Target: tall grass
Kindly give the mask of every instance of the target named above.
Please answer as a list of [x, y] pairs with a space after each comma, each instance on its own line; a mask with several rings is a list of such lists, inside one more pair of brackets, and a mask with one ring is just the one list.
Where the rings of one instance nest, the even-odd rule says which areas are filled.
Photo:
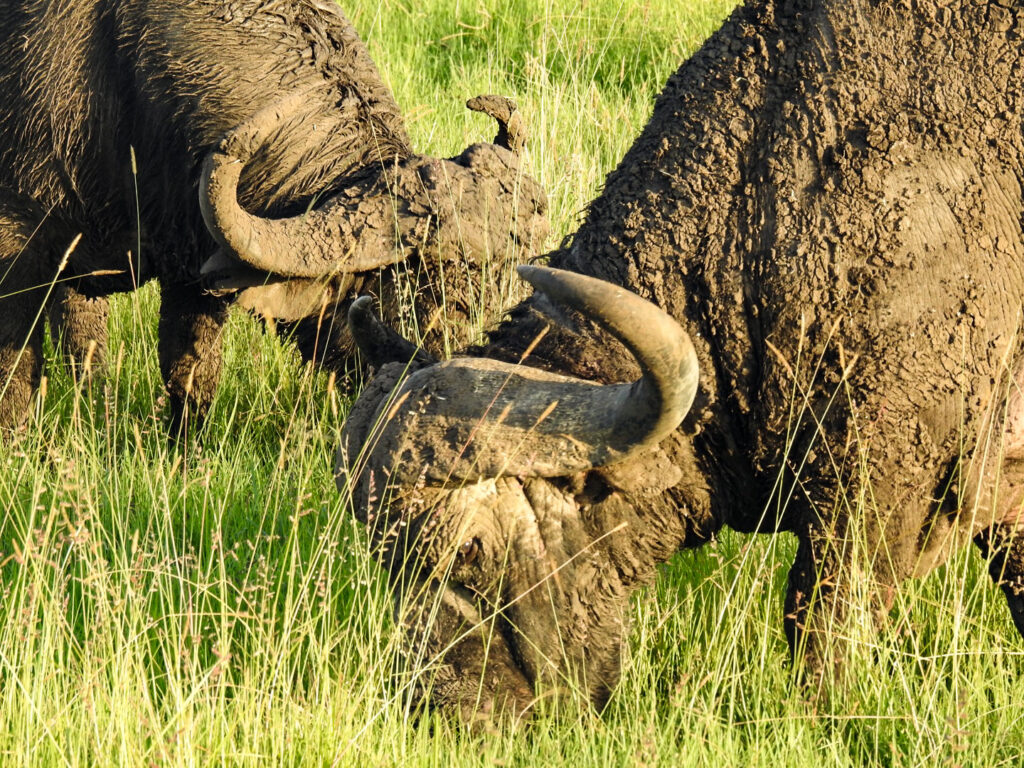
[[[26, 433], [0, 456], [0, 764], [42, 766], [389, 765], [1016, 766], [1022, 762], [1024, 647], [975, 553], [961, 552], [929, 579], [904, 585], [887, 628], [860, 640], [851, 683], [842, 696], [818, 701], [793, 685], [781, 623], [785, 573], [795, 548], [791, 538], [727, 536], [700, 551], [683, 553], [664, 568], [657, 583], [636, 597], [626, 673], [606, 712], [542, 718], [527, 732], [472, 736], [438, 716], [415, 716], [392, 668], [399, 639], [390, 619], [390, 600], [358, 525], [334, 488], [330, 463], [355, 383], [335, 382], [301, 367], [293, 351], [240, 314], [228, 324], [224, 379], [202, 440], [173, 450], [167, 446], [155, 340], [156, 293], [149, 288], [114, 304], [110, 369], [103, 383], [77, 384], [49, 350], [49, 377]], [[533, 132], [527, 164], [550, 192], [555, 230], [564, 235], [643, 124], [662, 82], [729, 10], [729, 0], [627, 3], [616, 0], [420, 0], [350, 0], [346, 7], [407, 113], [415, 144], [420, 150], [449, 156], [494, 131], [485, 119], [462, 108], [465, 98], [488, 91], [517, 97]]]

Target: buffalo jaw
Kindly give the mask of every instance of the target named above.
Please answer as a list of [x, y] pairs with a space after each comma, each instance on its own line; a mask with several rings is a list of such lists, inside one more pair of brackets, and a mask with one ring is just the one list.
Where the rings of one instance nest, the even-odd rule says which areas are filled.
[[[352, 497], [355, 513], [369, 526], [377, 557], [390, 574], [405, 610], [404, 625], [439, 665], [444, 681], [461, 680], [427, 693], [432, 703], [465, 717], [468, 711], [496, 711], [511, 705], [517, 717], [524, 710], [523, 680], [539, 696], [572, 692], [601, 705], [618, 679], [631, 582], [619, 574], [611, 544], [621, 532], [594, 522], [614, 518], [613, 514], [585, 515], [577, 481], [592, 469], [642, 458], [677, 427], [693, 400], [697, 379], [695, 352], [683, 329], [654, 305], [603, 281], [545, 268], [521, 268], [520, 274], [555, 301], [584, 313], [619, 337], [637, 358], [644, 375], [635, 383], [606, 386], [488, 359], [460, 358], [440, 363], [415, 358], [385, 363], [352, 409], [344, 430], [336, 468], [339, 490]], [[353, 336], [372, 351], [387, 334], [375, 322], [362, 301], [349, 312]], [[433, 604], [408, 598], [407, 583], [432, 583]], [[428, 623], [428, 616], [446, 612], [474, 630], [453, 631], [450, 621]], [[489, 627], [490, 656], [482, 652], [483, 627]]]

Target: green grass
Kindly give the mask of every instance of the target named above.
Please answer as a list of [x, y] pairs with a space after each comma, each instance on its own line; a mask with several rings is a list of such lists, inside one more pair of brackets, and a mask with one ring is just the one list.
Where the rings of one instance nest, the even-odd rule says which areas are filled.
[[[0, 453], [0, 761], [3, 766], [439, 765], [750, 766], [1018, 766], [1024, 749], [1024, 647], [975, 553], [963, 551], [928, 579], [904, 585], [887, 629], [858, 636], [850, 684], [841, 696], [816, 701], [793, 686], [781, 624], [783, 585], [795, 544], [791, 538], [725, 536], [714, 545], [676, 556], [651, 588], [637, 596], [626, 671], [607, 711], [544, 716], [527, 732], [471, 736], [443, 718], [413, 716], [405, 689], [392, 677], [396, 641], [388, 595], [361, 533], [330, 478], [333, 454], [352, 387], [301, 368], [295, 353], [242, 314], [233, 317], [226, 336], [226, 373], [202, 442], [168, 450], [156, 353], [156, 293], [149, 288], [117, 300], [111, 326], [112, 368], [103, 388], [81, 389], [52, 358], [44, 395], [23, 439]], [[662, 82], [730, 9], [727, 0], [672, 2], [443, 0], [351, 2], [346, 7], [407, 113], [418, 149], [448, 156], [494, 132], [488, 120], [461, 107], [466, 98], [485, 91], [517, 97], [533, 133], [528, 164], [550, 192], [556, 236], [565, 234], [643, 124]]]

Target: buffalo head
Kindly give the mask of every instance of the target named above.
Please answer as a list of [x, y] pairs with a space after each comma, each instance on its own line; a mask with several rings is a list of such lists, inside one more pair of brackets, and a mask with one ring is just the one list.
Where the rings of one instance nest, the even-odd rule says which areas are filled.
[[[410, 293], [423, 323], [444, 303], [446, 309], [488, 300], [478, 295], [484, 285], [462, 285], [475, 274], [485, 283], [490, 265], [520, 262], [534, 255], [549, 233], [543, 189], [523, 171], [519, 154], [526, 140], [521, 118], [513, 101], [497, 96], [476, 97], [467, 106], [496, 118], [500, 129], [494, 143], [474, 143], [457, 156], [443, 159], [413, 154], [371, 164], [334, 183], [325, 180], [321, 186], [329, 191], [292, 216], [271, 217], [248, 211], [242, 202], [263, 165], [261, 152], [300, 113], [296, 103], [308, 95], [299, 92], [263, 110], [228, 134], [205, 160], [200, 183], [200, 205], [207, 227], [221, 248], [203, 267], [204, 276], [218, 289], [239, 291], [238, 303], [262, 315], [290, 322], [318, 314], [325, 305], [341, 301], [359, 285], [360, 277], [406, 261], [423, 274], [424, 286], [411, 286]], [[400, 299], [384, 279], [382, 297], [388, 317], [395, 317]], [[310, 158], [289, 158], [298, 167]], [[446, 260], [454, 265], [448, 271], [440, 264]]]
[[394, 340], [394, 333], [377, 322], [364, 298], [353, 304], [348, 317], [356, 340], [379, 365], [391, 357], [355, 405], [344, 430], [337, 466], [338, 485], [370, 529], [378, 557], [389, 573], [413, 654], [438, 663], [429, 696], [431, 703], [469, 718], [498, 709], [521, 716], [537, 695], [573, 689], [601, 705], [618, 678], [629, 591], [652, 569], [654, 558], [636, 548], [628, 485], [617, 481], [618, 468], [631, 465], [657, 466], [658, 444], [675, 430], [692, 403], [697, 385], [696, 355], [687, 334], [666, 313], [630, 292], [593, 278], [541, 267], [519, 267], [520, 275], [554, 302], [589, 317], [620, 339], [634, 354], [643, 373], [635, 383], [603, 385], [484, 358], [460, 358], [437, 364]]

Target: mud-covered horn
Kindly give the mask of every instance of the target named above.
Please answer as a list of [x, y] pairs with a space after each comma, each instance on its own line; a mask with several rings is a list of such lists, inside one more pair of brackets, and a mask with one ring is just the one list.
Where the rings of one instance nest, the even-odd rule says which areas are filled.
[[504, 147], [517, 154], [521, 153], [527, 140], [527, 132], [525, 123], [515, 101], [506, 97], [495, 95], [481, 95], [468, 100], [466, 106], [471, 110], [483, 113], [495, 119], [498, 124], [498, 133], [493, 141], [496, 145]]
[[[637, 381], [620, 389], [614, 398], [614, 406], [607, 414], [607, 426], [613, 434], [611, 446], [616, 453], [630, 452], [657, 444], [678, 426], [692, 405], [698, 385], [698, 364], [695, 350], [688, 335], [674, 319], [654, 304], [623, 288], [607, 282], [568, 271], [536, 266], [523, 265], [517, 268], [518, 274], [535, 288], [560, 304], [576, 310], [591, 318], [615, 336], [634, 354], [643, 374]], [[615, 387], [599, 387], [605, 394]], [[598, 419], [604, 421], [601, 414], [593, 414]]]
[[[443, 484], [503, 476], [562, 476], [623, 460], [661, 441], [679, 425], [693, 402], [698, 382], [697, 357], [690, 339], [674, 319], [653, 304], [620, 287], [589, 277], [543, 267], [519, 266], [520, 276], [558, 303], [584, 313], [620, 339], [635, 354], [643, 374], [636, 382], [603, 386], [525, 366], [484, 358], [461, 357], [417, 370], [402, 384], [393, 401], [402, 405], [380, 413], [380, 426], [373, 448], [380, 466], [387, 467], [392, 483], [414, 483], [422, 478]], [[364, 436], [349, 431], [344, 438], [348, 455], [358, 455]]]
[[240, 178], [246, 165], [264, 145], [298, 113], [297, 105], [309, 96], [307, 91], [300, 91], [264, 109], [230, 132], [205, 159], [199, 189], [200, 208], [207, 228], [225, 251], [251, 267], [284, 276], [319, 277], [339, 272], [360, 272], [399, 262], [405, 257], [401, 248], [396, 247], [393, 202], [387, 195], [371, 194], [336, 195], [316, 208], [297, 216], [275, 219], [261, 217], [250, 213], [240, 205], [237, 197]]

